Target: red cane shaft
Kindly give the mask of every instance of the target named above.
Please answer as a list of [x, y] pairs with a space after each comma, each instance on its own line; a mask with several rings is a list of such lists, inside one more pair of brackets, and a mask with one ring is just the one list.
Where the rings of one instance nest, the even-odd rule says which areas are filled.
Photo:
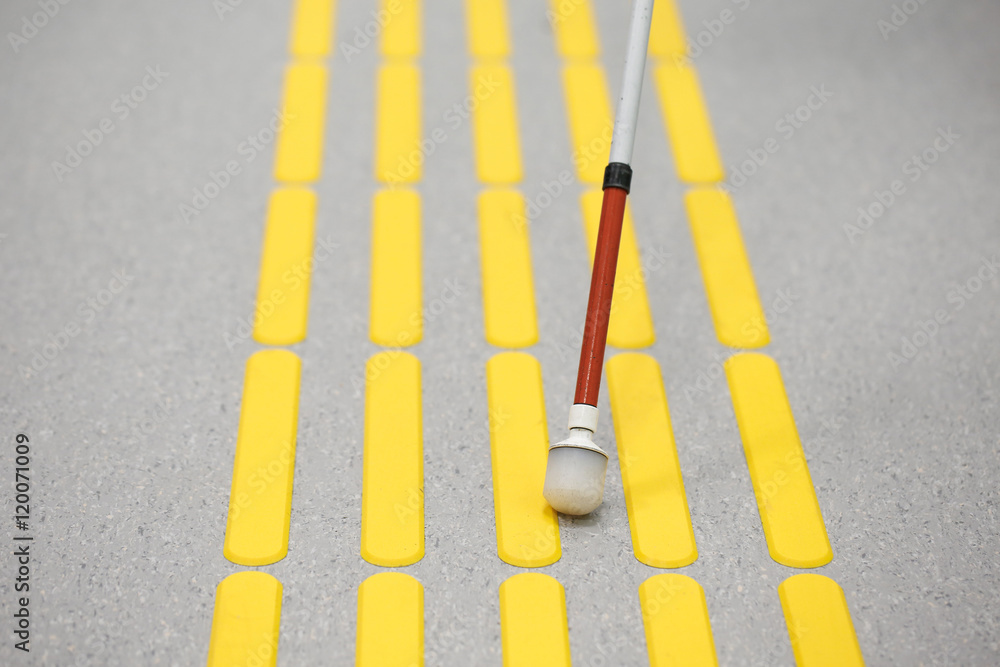
[[585, 326], [582, 344], [575, 399], [573, 403], [597, 406], [616, 272], [627, 191], [617, 187], [607, 187], [604, 191]]

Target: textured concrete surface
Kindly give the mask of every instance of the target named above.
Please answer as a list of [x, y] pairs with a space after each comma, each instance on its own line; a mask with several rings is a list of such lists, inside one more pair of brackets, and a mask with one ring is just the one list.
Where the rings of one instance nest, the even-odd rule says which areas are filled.
[[[209, 0], [68, 3], [16, 52], [0, 45], [0, 285], [0, 456], [4, 509], [12, 515], [13, 437], [25, 431], [34, 446], [32, 653], [12, 648], [13, 559], [0, 564], [0, 663], [50, 665], [193, 665], [206, 658], [215, 585], [238, 568], [221, 555], [244, 364], [255, 342], [228, 348], [223, 336], [252, 313], [273, 146], [252, 161], [191, 225], [177, 219], [177, 209], [260, 128], [277, 108], [288, 40], [289, 2], [242, 3], [220, 20]], [[892, 2], [681, 1], [689, 36], [730, 7], [736, 18], [695, 59], [725, 163], [732, 169], [772, 136], [781, 147], [733, 196], [764, 302], [790, 291], [793, 306], [773, 319], [770, 352], [781, 365], [836, 557], [824, 569], [846, 592], [863, 652], [870, 665], [994, 665], [1000, 663], [997, 501], [1000, 281], [994, 271], [969, 298], [952, 291], [1000, 253], [998, 6], [986, 0], [928, 1], [885, 39], [876, 22], [891, 19]], [[500, 665], [497, 586], [517, 570], [495, 557], [484, 365], [494, 351], [483, 341], [470, 128], [445, 124], [443, 112], [468, 94], [462, 2], [425, 3], [424, 128], [445, 127], [448, 139], [427, 162], [423, 184], [426, 301], [430, 303], [451, 279], [463, 288], [456, 302], [428, 321], [417, 353], [424, 368], [427, 554], [410, 572], [425, 584], [428, 664]], [[366, 337], [375, 47], [351, 60], [334, 55], [317, 234], [341, 245], [314, 274], [309, 341], [296, 347], [304, 362], [290, 553], [268, 570], [285, 586], [279, 665], [352, 664], [357, 585], [377, 569], [359, 557], [363, 363], [375, 348]], [[704, 585], [721, 665], [791, 665], [793, 660], [775, 586], [794, 571], [769, 560], [749, 481], [702, 286], [655, 95], [648, 81], [636, 151], [633, 207], [642, 253], [666, 252], [671, 260], [647, 280], [658, 339], [651, 352], [662, 364], [700, 555], [685, 573]], [[566, 586], [574, 665], [641, 665], [646, 659], [636, 587], [654, 572], [632, 556], [619, 475], [612, 465], [605, 505], [592, 518], [562, 523], [563, 558], [546, 570]], [[588, 267], [575, 187], [552, 204], [531, 226], [541, 340], [531, 351], [543, 364], [550, 434], [561, 434], [575, 374], [575, 335], [583, 314]], [[557, 59], [542, 3], [509, 3], [528, 198], [571, 163]], [[602, 1], [597, 8], [610, 87], [617, 90], [628, 3]], [[107, 117], [115, 127], [79, 166], [58, 180], [50, 164]], [[907, 191], [852, 244], [843, 228], [898, 178]], [[950, 126], [961, 137], [913, 182], [904, 164]], [[789, 138], [775, 126], [822, 84], [834, 95]], [[71, 322], [81, 329], [46, 367], [26, 379], [18, 369]], [[123, 120], [112, 101], [141, 83], [148, 65], [170, 74]], [[338, 46], [368, 20], [373, 4], [342, 0], [337, 15]], [[949, 318], [932, 336], [916, 336], [915, 357], [896, 367], [887, 358], [941, 309]], [[39, 5], [12, 0], [0, 8], [1, 32], [17, 31]], [[122, 268], [133, 278], [99, 313], [87, 306]], [[600, 439], [613, 443], [606, 401]]]

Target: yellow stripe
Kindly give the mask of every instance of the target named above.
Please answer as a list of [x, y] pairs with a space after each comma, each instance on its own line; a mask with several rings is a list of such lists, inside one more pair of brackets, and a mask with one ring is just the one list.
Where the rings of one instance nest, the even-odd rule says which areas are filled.
[[714, 667], [718, 665], [704, 591], [695, 580], [683, 575], [670, 573], [652, 576], [639, 586], [639, 596], [644, 622], [646, 640], [651, 667]]
[[556, 35], [557, 50], [563, 58], [589, 58], [599, 56], [600, 50], [593, 10], [589, 0], [551, 0], [546, 15]]
[[666, 62], [655, 67], [655, 77], [665, 124], [673, 151], [678, 176], [683, 183], [702, 184], [721, 182], [724, 178], [724, 171], [720, 160], [706, 107], [694, 67], [680, 62]]
[[[612, 346], [625, 349], [636, 349], [651, 346], [655, 341], [655, 333], [645, 285], [644, 272], [629, 208], [626, 204], [607, 341]], [[601, 190], [592, 190], [581, 195], [581, 205], [590, 253], [591, 267], [596, 248], [603, 194]]]
[[574, 160], [579, 180], [583, 182], [598, 185], [603, 182], [603, 173], [608, 160], [613, 129], [613, 120], [608, 89], [602, 67], [596, 64], [582, 63], [565, 65], [562, 71]]
[[227, 576], [217, 587], [207, 663], [208, 667], [230, 667], [234, 665], [257, 665], [261, 667], [275, 667], [277, 658], [283, 586], [275, 577], [260, 571], [244, 571]]
[[271, 564], [283, 558], [287, 554], [295, 455], [301, 362], [298, 356], [286, 350], [270, 349], [255, 353], [247, 360], [223, 556], [239, 565], [256, 566]]
[[724, 345], [742, 349], [763, 347], [769, 343], [769, 332], [739, 228], [739, 224], [729, 195], [721, 189], [709, 187], [691, 189], [684, 196], [693, 239], [718, 340]]
[[317, 200], [314, 192], [304, 188], [287, 187], [275, 189], [270, 199], [259, 279], [253, 336], [256, 341], [270, 345], [289, 345], [300, 342], [306, 337], [311, 276], [314, 265], [312, 258]]
[[818, 502], [778, 366], [769, 356], [758, 353], [742, 353], [731, 357], [724, 363], [735, 413], [770, 555], [777, 562], [787, 566], [805, 568], [818, 567], [831, 561], [833, 555]]
[[424, 592], [421, 583], [412, 576], [398, 572], [382, 572], [369, 577], [359, 586], [358, 597], [356, 667], [422, 667], [424, 663]]
[[391, 64], [380, 66], [378, 74], [378, 102], [376, 123], [375, 176], [378, 181], [392, 184], [417, 182], [421, 179], [423, 162], [425, 157], [420, 148], [421, 114], [420, 87], [420, 73], [416, 66], [408, 64]]
[[334, 5], [333, 0], [296, 0], [292, 24], [291, 53], [296, 56], [325, 56], [329, 53], [332, 39], [334, 17], [333, 13]]
[[478, 178], [484, 183], [495, 185], [514, 184], [522, 179], [522, 167], [515, 91], [513, 75], [509, 67], [502, 65], [482, 65], [472, 67], [470, 79], [471, 93], [476, 102], [473, 114], [474, 137]]
[[275, 179], [282, 183], [311, 182], [319, 179], [322, 157], [327, 80], [327, 71], [324, 66], [316, 63], [301, 62], [290, 65], [286, 71], [283, 114], [286, 120], [278, 133], [275, 162]]
[[495, 517], [499, 557], [505, 562], [522, 567], [540, 567], [557, 561], [561, 554], [557, 515], [542, 496], [548, 449], [547, 429], [540, 363], [527, 353], [507, 352], [494, 355], [486, 364]]
[[472, 56], [480, 58], [506, 58], [510, 52], [510, 43], [506, 8], [504, 0], [466, 0], [467, 27], [469, 36], [469, 48]]
[[424, 519], [421, 369], [419, 360], [411, 354], [398, 351], [385, 351], [371, 356], [366, 365], [365, 423], [362, 505], [361, 556], [373, 564], [389, 567], [409, 565], [420, 560], [424, 553]]
[[381, 0], [381, 10], [387, 18], [381, 36], [380, 48], [383, 56], [392, 57], [417, 57], [421, 51], [421, 0]]
[[401, 190], [383, 190], [376, 194], [373, 201], [370, 338], [374, 343], [386, 346], [410, 346], [422, 339], [421, 205], [419, 194], [413, 191]]
[[675, 0], [655, 0], [650, 32], [648, 53], [652, 56], [659, 58], [681, 58], [685, 57], [687, 49], [685, 34], [682, 21]]
[[528, 227], [526, 221], [524, 200], [520, 192], [504, 190], [488, 190], [479, 195], [479, 220], [483, 299], [486, 339], [492, 345], [511, 348], [526, 347], [537, 342], [538, 336]]
[[654, 358], [645, 354], [627, 353], [614, 356], [606, 365], [609, 392], [633, 548], [637, 559], [648, 566], [676, 568], [691, 564], [697, 559], [697, 549], [671, 424], [660, 368]]
[[564, 588], [551, 576], [534, 572], [513, 575], [502, 583], [499, 590], [502, 640], [503, 666], [508, 667], [569, 667], [571, 662]]
[[797, 666], [802, 667], [863, 667], [864, 661], [855, 633], [846, 599], [842, 589], [835, 581], [824, 576], [809, 573], [792, 576], [777, 586]]

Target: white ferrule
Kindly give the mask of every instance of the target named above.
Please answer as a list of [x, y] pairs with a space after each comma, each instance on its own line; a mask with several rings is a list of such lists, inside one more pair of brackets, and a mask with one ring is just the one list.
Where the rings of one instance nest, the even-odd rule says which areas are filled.
[[598, 422], [599, 412], [597, 407], [586, 404], [573, 404], [569, 410], [568, 428], [571, 429], [579, 428], [588, 430], [592, 433], [596, 432]]

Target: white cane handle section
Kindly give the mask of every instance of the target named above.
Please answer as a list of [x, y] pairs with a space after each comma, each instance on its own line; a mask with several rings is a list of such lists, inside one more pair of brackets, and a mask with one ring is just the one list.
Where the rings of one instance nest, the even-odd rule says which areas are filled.
[[623, 79], [615, 120], [609, 161], [630, 164], [632, 155], [645, 66], [654, 0], [633, 0], [633, 6]]

